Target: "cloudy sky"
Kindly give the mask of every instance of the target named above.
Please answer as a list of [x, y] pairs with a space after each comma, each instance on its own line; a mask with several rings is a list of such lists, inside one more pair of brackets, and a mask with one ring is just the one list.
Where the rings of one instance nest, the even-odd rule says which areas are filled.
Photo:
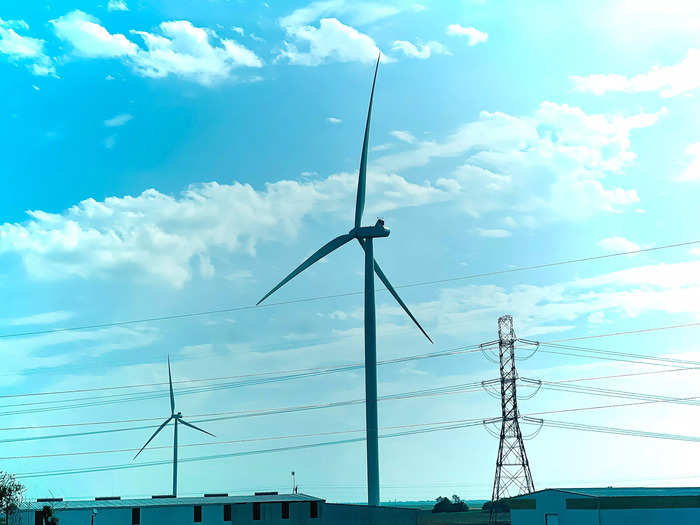
[[[691, 1], [497, 2], [489, 0], [397, 2], [208, 0], [204, 2], [58, 0], [6, 3], [0, 8], [0, 151], [4, 189], [0, 194], [0, 338], [2, 404], [0, 469], [24, 474], [167, 461], [172, 430], [164, 431], [133, 464], [131, 458], [169, 408], [163, 385], [103, 391], [86, 389], [158, 383], [167, 379], [166, 357], [171, 355], [176, 382], [176, 393], [178, 409], [195, 422], [212, 413], [273, 409], [362, 399], [363, 373], [357, 370], [242, 386], [235, 376], [272, 377], [362, 361], [362, 297], [362, 253], [349, 244], [278, 292], [267, 308], [229, 310], [252, 305], [302, 259], [351, 226], [361, 139], [374, 60], [382, 52], [373, 117], [365, 224], [383, 216], [392, 235], [375, 243], [375, 254], [394, 285], [449, 280], [399, 291], [436, 342], [430, 345], [384, 292], [378, 292], [378, 359], [383, 360], [462, 347], [497, 338], [497, 317], [512, 313], [518, 336], [546, 341], [700, 321], [700, 245], [472, 279], [451, 279], [486, 272], [697, 240], [699, 173], [700, 8]], [[547, 429], [527, 443], [535, 485], [697, 484], [697, 444]], [[181, 464], [180, 492], [288, 490], [293, 469], [302, 491], [337, 501], [362, 501], [366, 496], [363, 442]], [[498, 442], [479, 426], [381, 440], [382, 499], [426, 499], [457, 493], [468, 499], [490, 496]], [[365, 425], [363, 407], [355, 405], [201, 423], [216, 439], [183, 428], [181, 439], [185, 459], [356, 438]], [[171, 488], [168, 464], [70, 475], [24, 477], [30, 497], [166, 494]], [[380, 366], [381, 396], [471, 383], [496, 377], [498, 367], [476, 352]], [[484, 392], [462, 392], [381, 402], [379, 425], [391, 434], [396, 427], [499, 416], [500, 402]], [[694, 407], [664, 404], [555, 414], [556, 420], [700, 436]], [[658, 367], [541, 352], [520, 364], [520, 376], [551, 381], [644, 371]], [[584, 341], [591, 348], [699, 360], [694, 328]], [[698, 395], [696, 371], [589, 381], [588, 386], [685, 397]], [[616, 403], [606, 398], [543, 390], [520, 406], [529, 413]], [[110, 326], [114, 322], [225, 309], [210, 315]], [[47, 332], [58, 328], [96, 326], [82, 331]], [[43, 396], [23, 394], [77, 391]]]

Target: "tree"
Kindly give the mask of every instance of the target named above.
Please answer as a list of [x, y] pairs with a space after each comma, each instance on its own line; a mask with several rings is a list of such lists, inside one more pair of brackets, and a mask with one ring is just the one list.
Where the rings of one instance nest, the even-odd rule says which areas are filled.
[[496, 501], [488, 501], [484, 503], [482, 509], [485, 511], [491, 511], [492, 507], [494, 512], [499, 513], [505, 512], [506, 513], [510, 511], [510, 509], [506, 501], [502, 500]]
[[59, 521], [57, 517], [53, 515], [53, 511], [51, 507], [46, 504], [42, 509], [42, 514], [44, 525], [58, 525]]
[[452, 508], [453, 508], [452, 512], [463, 512], [468, 511], [469, 508], [466, 502], [462, 501], [457, 495], [453, 495], [452, 498]]
[[466, 502], [462, 501], [457, 495], [453, 495], [451, 500], [446, 497], [438, 497], [434, 506], [432, 510], [433, 513], [450, 512], [466, 512], [469, 508]]
[[23, 485], [17, 481], [13, 475], [9, 473], [0, 471], [0, 510], [5, 514], [5, 523], [9, 525], [9, 515], [13, 513], [22, 503], [23, 493], [25, 489]]

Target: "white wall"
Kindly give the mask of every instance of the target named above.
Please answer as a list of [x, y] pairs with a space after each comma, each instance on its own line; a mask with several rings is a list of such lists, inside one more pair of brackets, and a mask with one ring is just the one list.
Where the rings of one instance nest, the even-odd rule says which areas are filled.
[[[311, 525], [324, 523], [324, 502], [318, 502], [319, 519], [310, 519], [310, 502], [290, 502], [290, 519], [281, 519], [281, 503], [261, 503], [261, 521], [253, 521], [253, 503], [232, 504], [232, 522], [237, 525], [274, 524], [298, 525], [305, 524]], [[140, 525], [194, 525], [194, 505], [151, 506], [141, 507], [141, 518]], [[94, 525], [131, 525], [132, 507], [96, 507], [98, 512], [95, 516]], [[61, 502], [52, 503], [53, 512], [59, 519], [59, 525], [91, 525], [92, 509], [60, 509]], [[225, 525], [223, 518], [223, 504], [202, 504], [202, 525]], [[11, 525], [34, 525], [34, 511], [23, 510], [11, 520]]]
[[559, 514], [559, 525], [696, 525], [700, 524], [700, 508], [676, 509], [639, 509], [567, 510], [566, 505], [566, 499], [585, 498], [574, 494], [551, 491], [531, 496], [537, 499], [536, 510], [511, 510], [511, 525], [545, 525], [545, 515], [549, 513]]
[[607, 510], [601, 510], [601, 523], [615, 525], [636, 525], [640, 524], [649, 525], [696, 525], [700, 523], [700, 509], [696, 508], [689, 508], [687, 509], [631, 509], [625, 510], [621, 509]]
[[[581, 498], [583, 497], [573, 494], [554, 491], [548, 491], [533, 495], [532, 498], [536, 499], [536, 509], [524, 510], [512, 509], [510, 513], [511, 517], [511, 525], [545, 525], [545, 514], [557, 514], [559, 517], [559, 525], [598, 525], [598, 510], [566, 510], [566, 499]], [[638, 522], [634, 525], [638, 525], [642, 522]]]

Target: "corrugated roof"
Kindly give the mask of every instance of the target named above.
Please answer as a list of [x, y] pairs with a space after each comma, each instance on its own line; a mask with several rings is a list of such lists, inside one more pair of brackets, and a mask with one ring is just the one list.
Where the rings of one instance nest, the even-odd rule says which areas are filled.
[[324, 501], [323, 499], [303, 494], [281, 494], [277, 495], [265, 495], [205, 497], [152, 498], [126, 499], [116, 500], [73, 500], [49, 502], [39, 502], [35, 501], [23, 504], [21, 509], [40, 510], [47, 504], [57, 511], [68, 509], [90, 509], [132, 507], [149, 507], [183, 505], [231, 504], [260, 502], [258, 503], [290, 502]]
[[551, 488], [539, 490], [533, 493], [515, 497], [518, 498], [527, 498], [540, 493], [548, 491], [557, 491], [592, 497], [624, 497], [631, 496], [635, 497], [642, 496], [695, 496], [700, 495], [700, 487], [597, 487], [585, 487], [583, 488]]

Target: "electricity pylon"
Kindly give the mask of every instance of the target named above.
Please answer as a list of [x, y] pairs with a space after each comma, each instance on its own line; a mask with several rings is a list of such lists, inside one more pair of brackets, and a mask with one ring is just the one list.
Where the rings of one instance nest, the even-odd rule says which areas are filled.
[[[498, 325], [499, 337], [498, 341], [500, 370], [500, 392], [502, 412], [498, 454], [492, 496], [490, 523], [497, 523], [497, 502], [503, 498], [513, 497], [521, 494], [534, 492], [534, 485], [519, 423], [520, 416], [517, 401], [517, 382], [518, 376], [515, 363], [515, 343], [516, 339], [513, 324], [512, 316], [506, 315], [498, 318]], [[491, 423], [498, 421], [497, 419], [484, 422]]]

